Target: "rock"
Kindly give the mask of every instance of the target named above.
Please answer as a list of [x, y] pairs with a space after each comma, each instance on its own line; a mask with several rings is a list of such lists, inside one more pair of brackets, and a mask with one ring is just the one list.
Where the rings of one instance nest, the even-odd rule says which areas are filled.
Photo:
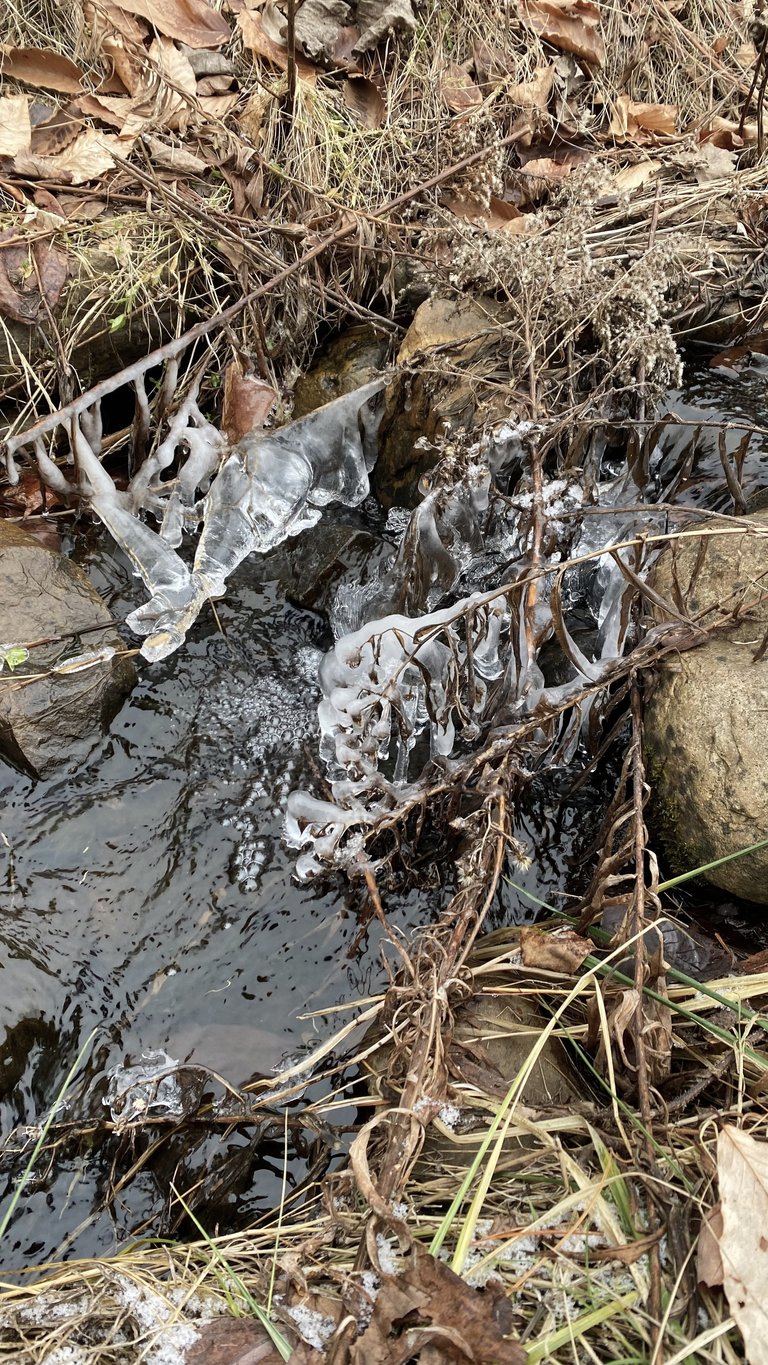
[[[651, 817], [669, 857], [672, 873], [682, 873], [760, 841], [768, 835], [768, 658], [754, 663], [754, 655], [768, 627], [768, 597], [765, 586], [766, 540], [746, 533], [742, 536], [709, 537], [701, 565], [697, 565], [700, 541], [692, 537], [664, 554], [654, 575], [654, 587], [667, 601], [674, 602], [674, 574], [690, 614], [725, 605], [738, 602], [755, 603], [743, 617], [698, 648], [669, 659], [662, 666], [645, 710], [646, 761], [653, 794]], [[768, 848], [711, 870], [707, 875], [711, 883], [747, 900], [768, 904]], [[768, 511], [756, 512], [750, 519], [768, 528]]]
[[389, 347], [389, 337], [372, 326], [360, 325], [345, 329], [322, 348], [312, 368], [295, 383], [293, 417], [298, 418], [374, 379], [379, 373], [386, 360]]
[[[503, 325], [507, 317], [505, 306], [490, 298], [460, 299], [434, 297], [420, 304], [404, 339], [396, 362], [402, 368], [387, 388], [379, 433], [379, 452], [372, 479], [373, 490], [384, 507], [396, 505], [415, 506], [419, 499], [419, 480], [433, 468], [439, 456], [439, 442], [453, 431], [465, 431], [507, 415], [505, 389], [509, 384], [509, 371], [503, 347]], [[485, 382], [493, 376], [502, 381], [495, 393]]]
[[[118, 650], [122, 643], [111, 621], [108, 609], [84, 573], [61, 554], [44, 546], [28, 532], [7, 521], [0, 521], [0, 638], [3, 650], [16, 644], [29, 646], [29, 658], [12, 672], [5, 664], [0, 675], [0, 751], [10, 762], [37, 777], [46, 777], [82, 762], [136, 680], [132, 662], [119, 658], [69, 675], [52, 674], [25, 684], [21, 680], [27, 675], [40, 673], [67, 659], [109, 646]], [[35, 641], [53, 639], [52, 643], [32, 646]]]

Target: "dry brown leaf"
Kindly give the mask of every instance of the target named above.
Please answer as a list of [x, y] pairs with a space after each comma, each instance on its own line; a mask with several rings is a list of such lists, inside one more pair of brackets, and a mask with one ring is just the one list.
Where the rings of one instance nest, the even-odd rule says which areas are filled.
[[697, 1282], [713, 1289], [723, 1284], [723, 1264], [720, 1249], [720, 1240], [723, 1230], [722, 1207], [718, 1204], [708, 1211], [702, 1222], [697, 1249]]
[[492, 1362], [496, 1365], [525, 1365], [528, 1353], [506, 1334], [512, 1330], [513, 1309], [503, 1290], [489, 1283], [482, 1292], [474, 1289], [416, 1244], [404, 1270], [396, 1276], [384, 1274], [369, 1326], [351, 1346], [349, 1355], [350, 1365], [403, 1365], [409, 1361], [440, 1362], [444, 1365], [476, 1365], [480, 1362]]
[[449, 64], [439, 76], [439, 89], [443, 101], [450, 111], [457, 114], [465, 113], [469, 110], [481, 106], [483, 98], [482, 93], [469, 74], [469, 61], [462, 64]]
[[702, 185], [731, 176], [735, 169], [736, 155], [735, 151], [720, 147], [712, 142], [703, 142], [692, 158], [692, 167], [697, 184]]
[[714, 116], [700, 134], [700, 141], [730, 150], [738, 151], [748, 144], [754, 144], [757, 140], [757, 126], [755, 122], [746, 122], [742, 129], [736, 120], [731, 120], [718, 116]]
[[80, 98], [78, 102], [81, 110], [91, 118], [95, 118], [120, 130], [123, 129], [133, 106], [133, 99], [128, 96], [119, 97], [113, 96], [97, 96], [89, 94]]
[[605, 49], [600, 27], [600, 10], [598, 5], [591, 0], [519, 0], [521, 16], [539, 37], [559, 49], [571, 53], [592, 65], [602, 66], [605, 59]]
[[649, 141], [658, 136], [672, 136], [676, 135], [678, 111], [677, 106], [632, 101], [628, 95], [619, 95], [614, 102], [609, 132], [618, 141]]
[[184, 1356], [184, 1365], [280, 1365], [281, 1358], [258, 1322], [247, 1318], [236, 1319], [224, 1317], [205, 1322], [201, 1325], [196, 1339]]
[[52, 179], [75, 186], [96, 179], [115, 166], [113, 151], [124, 157], [130, 152], [130, 143], [95, 129], [87, 129], [63, 152], [58, 155], [47, 157], [21, 153], [16, 156], [14, 164], [17, 171], [32, 178]]
[[29, 108], [29, 97], [23, 94], [0, 96], [0, 156], [13, 157], [29, 148], [31, 136], [31, 126]]
[[143, 142], [151, 156], [153, 167], [172, 171], [175, 175], [200, 175], [205, 173], [210, 169], [207, 162], [180, 146], [169, 144], [146, 132], [143, 137]]
[[384, 123], [386, 116], [386, 103], [380, 91], [374, 82], [364, 77], [349, 77], [344, 81], [343, 92], [346, 105], [357, 121], [370, 130], [380, 128]]
[[[45, 239], [39, 239], [31, 243], [3, 246], [0, 238], [0, 312], [20, 323], [31, 324], [37, 321], [44, 301], [50, 311], [55, 308], [67, 277], [68, 269], [66, 257]], [[5, 237], [15, 235], [9, 232]]]
[[624, 167], [613, 176], [612, 187], [617, 193], [629, 193], [641, 187], [658, 172], [662, 163], [656, 160], [646, 160]]
[[119, 0], [119, 8], [132, 15], [138, 15], [149, 23], [151, 29], [166, 37], [178, 40], [193, 48], [217, 47], [228, 41], [231, 35], [229, 25], [220, 13], [214, 10], [203, 0]]
[[411, 0], [357, 0], [356, 13], [356, 23], [360, 31], [360, 36], [355, 44], [354, 53], [364, 53], [374, 48], [391, 33], [412, 31], [417, 26]]
[[594, 947], [591, 941], [579, 936], [573, 929], [567, 928], [547, 932], [528, 926], [521, 929], [520, 938], [522, 959], [524, 966], [550, 971], [572, 974], [577, 972]]
[[83, 74], [79, 67], [67, 57], [50, 49], [9, 47], [0, 49], [0, 76], [38, 87], [69, 94], [80, 92]]
[[741, 1331], [750, 1365], [768, 1365], [768, 1187], [768, 1144], [731, 1125], [726, 1125], [718, 1135], [717, 1163], [723, 1226], [719, 1244], [723, 1267], [723, 1285], [731, 1313]]
[[51, 156], [59, 154], [77, 138], [84, 128], [82, 112], [78, 104], [70, 104], [63, 108], [54, 108], [48, 118], [42, 119], [34, 124], [31, 134], [29, 148], [34, 156]]
[[[254, 55], [263, 58], [284, 72], [288, 71], [288, 54], [287, 49], [267, 34], [261, 14], [247, 9], [237, 15], [237, 24], [241, 31], [245, 45]], [[298, 77], [314, 85], [317, 79], [318, 69], [311, 63], [297, 55], [296, 60], [296, 70]]]
[[237, 91], [226, 94], [216, 95], [208, 95], [199, 97], [197, 102], [201, 111], [210, 119], [223, 119], [235, 108], [240, 97]]
[[531, 108], [546, 109], [553, 84], [555, 72], [553, 66], [548, 64], [537, 67], [533, 77], [528, 81], [518, 84], [511, 85], [508, 89], [508, 96], [512, 103], [523, 108]]
[[222, 417], [222, 428], [232, 445], [249, 433], [262, 427], [277, 396], [271, 385], [251, 374], [243, 375], [236, 363], [231, 362], [225, 371]]
[[476, 202], [449, 197], [444, 200], [445, 207], [457, 217], [495, 231], [499, 230], [519, 235], [530, 230], [530, 220], [513, 204], [492, 196], [488, 209]]
[[745, 70], [750, 69], [753, 67], [757, 57], [757, 50], [753, 42], [746, 42], [738, 47], [733, 55], [735, 61], [738, 66]]
[[561, 181], [569, 176], [573, 168], [572, 164], [568, 161], [557, 161], [552, 158], [545, 157], [528, 159], [521, 168], [521, 174], [534, 179], [551, 182]]

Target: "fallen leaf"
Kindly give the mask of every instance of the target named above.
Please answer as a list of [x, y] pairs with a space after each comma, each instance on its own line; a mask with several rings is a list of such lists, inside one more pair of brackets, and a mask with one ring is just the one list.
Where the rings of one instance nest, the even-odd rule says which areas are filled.
[[575, 975], [593, 948], [591, 941], [579, 936], [573, 929], [565, 928], [547, 932], [528, 926], [521, 929], [520, 935], [522, 962], [526, 967]]
[[571, 53], [592, 65], [602, 66], [605, 59], [605, 49], [600, 27], [600, 10], [598, 5], [591, 0], [519, 0], [521, 17], [541, 39], [562, 50]]
[[295, 20], [295, 36], [303, 51], [311, 60], [330, 63], [333, 59], [333, 55], [341, 28], [348, 23], [350, 15], [349, 5], [343, 0], [305, 0], [297, 9]]
[[720, 147], [712, 142], [703, 142], [694, 155], [693, 166], [694, 175], [698, 184], [702, 185], [731, 176], [736, 168], [736, 156], [735, 151]]
[[[84, 7], [84, 16], [90, 30], [94, 46], [104, 60], [112, 66], [113, 73], [109, 86], [115, 87], [118, 80], [128, 94], [134, 94], [141, 84], [145, 60], [144, 43], [145, 31], [138, 21], [108, 0], [100, 0], [97, 6], [86, 0]], [[102, 87], [98, 95], [120, 92]]]
[[357, 53], [364, 53], [376, 47], [380, 41], [391, 33], [413, 31], [416, 26], [416, 20], [410, 0], [358, 0], [356, 11], [356, 22], [361, 32], [353, 50]]
[[548, 64], [537, 67], [533, 77], [528, 81], [510, 86], [507, 93], [512, 103], [523, 108], [531, 108], [546, 109], [554, 80], [555, 72], [553, 66]]
[[[237, 15], [237, 24], [241, 31], [245, 45], [254, 55], [263, 58], [284, 72], [288, 70], [288, 53], [286, 48], [267, 35], [261, 14], [247, 9]], [[299, 78], [313, 85], [316, 83], [318, 68], [297, 54], [296, 59], [296, 71]]]
[[768, 1188], [768, 1144], [731, 1125], [726, 1125], [718, 1135], [717, 1164], [723, 1227], [719, 1242], [723, 1268], [723, 1286], [731, 1312], [743, 1336], [749, 1365], [768, 1365]]
[[58, 155], [66, 149], [84, 129], [84, 122], [79, 104], [70, 104], [64, 107], [55, 108], [49, 117], [36, 123], [32, 129], [29, 150], [36, 156], [49, 156]]
[[450, 197], [444, 200], [445, 206], [457, 217], [494, 231], [499, 230], [516, 234], [527, 232], [530, 227], [530, 220], [512, 203], [492, 196], [487, 209], [476, 201], [455, 199]]
[[20, 323], [30, 325], [37, 321], [44, 300], [50, 310], [55, 309], [68, 274], [67, 258], [45, 239], [38, 239], [27, 244], [3, 245], [0, 238], [0, 312]]
[[209, 118], [219, 120], [224, 118], [235, 108], [240, 98], [238, 91], [234, 91], [228, 94], [200, 96], [197, 102], [201, 111]]
[[632, 101], [628, 95], [619, 95], [614, 102], [609, 132], [617, 141], [642, 141], [653, 140], [642, 136], [646, 133], [655, 136], [672, 136], [676, 135], [678, 110], [677, 106]]
[[207, 162], [180, 146], [169, 144], [146, 132], [143, 136], [143, 142], [151, 156], [153, 167], [169, 170], [178, 175], [203, 175], [210, 169]]
[[10, 47], [0, 50], [0, 76], [23, 83], [68, 94], [79, 93], [82, 83], [82, 73], [78, 65], [64, 55], [50, 49]]
[[31, 126], [29, 110], [29, 97], [23, 94], [0, 96], [0, 156], [13, 157], [29, 147], [31, 135]]
[[95, 118], [116, 128], [122, 130], [133, 108], [133, 99], [129, 96], [120, 97], [88, 94], [80, 97], [78, 103], [82, 111], [91, 118]]
[[193, 48], [217, 47], [228, 41], [231, 35], [229, 25], [220, 13], [214, 10], [203, 0], [119, 0], [118, 7], [132, 15], [137, 15], [146, 20], [154, 31], [166, 37], [178, 40]]
[[711, 1288], [722, 1286], [723, 1280], [723, 1264], [720, 1249], [720, 1240], [723, 1230], [722, 1207], [718, 1204], [708, 1211], [702, 1223], [697, 1246], [697, 1282]]
[[263, 426], [277, 395], [271, 385], [251, 374], [243, 375], [236, 363], [232, 362], [227, 367], [224, 378], [224, 390], [222, 414], [222, 428], [233, 446], [244, 436]]
[[371, 130], [379, 128], [384, 124], [386, 116], [386, 105], [381, 93], [374, 82], [364, 77], [349, 77], [344, 81], [343, 93], [346, 106], [361, 125]]
[[223, 1317], [204, 1322], [199, 1328], [197, 1338], [185, 1354], [183, 1359], [184, 1365], [280, 1365], [281, 1357], [258, 1322], [244, 1318], [236, 1319]]
[[568, 161], [557, 161], [552, 158], [545, 157], [539, 158], [535, 157], [527, 160], [521, 168], [522, 175], [545, 181], [559, 181], [568, 177], [573, 169], [572, 164]]
[[469, 61], [462, 64], [450, 64], [441, 73], [439, 79], [439, 88], [442, 100], [450, 111], [457, 114], [465, 113], [469, 110], [481, 106], [483, 101], [482, 93], [469, 74]]
[[443, 1365], [478, 1365], [482, 1362], [492, 1362], [496, 1365], [525, 1365], [528, 1353], [507, 1335], [512, 1326], [512, 1307], [503, 1291], [489, 1284], [482, 1292], [473, 1288], [421, 1248], [416, 1245], [410, 1255], [410, 1264], [397, 1276], [382, 1274], [382, 1282], [369, 1325], [349, 1348], [350, 1365], [404, 1365], [410, 1361], [439, 1362]]
[[650, 178], [656, 175], [662, 163], [655, 160], [645, 160], [622, 168], [613, 176], [612, 187], [618, 194], [629, 193], [643, 186]]
[[103, 133], [96, 129], [86, 129], [61, 155], [35, 157], [31, 154], [20, 154], [15, 158], [14, 167], [20, 174], [35, 178], [51, 179], [74, 185], [82, 184], [96, 179], [115, 166], [113, 151], [124, 157], [129, 153], [130, 143], [122, 141], [113, 135]]
[[715, 115], [701, 131], [699, 135], [702, 144], [712, 143], [717, 146], [730, 150], [738, 151], [748, 144], [754, 144], [757, 140], [757, 122], [746, 122], [742, 128], [736, 120], [731, 120]]

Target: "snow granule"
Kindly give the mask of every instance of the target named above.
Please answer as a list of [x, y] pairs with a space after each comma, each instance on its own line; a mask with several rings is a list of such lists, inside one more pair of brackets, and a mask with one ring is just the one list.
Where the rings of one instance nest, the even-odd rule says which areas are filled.
[[335, 1324], [333, 1320], [306, 1305], [299, 1304], [285, 1310], [293, 1320], [303, 1340], [315, 1349], [322, 1350], [335, 1331]]
[[395, 1251], [391, 1240], [384, 1234], [380, 1232], [376, 1236], [376, 1244], [378, 1259], [382, 1273], [390, 1275], [397, 1275], [400, 1271], [400, 1260]]
[[440, 1120], [449, 1130], [454, 1131], [461, 1118], [461, 1111], [455, 1104], [445, 1104], [439, 1111], [438, 1116]]

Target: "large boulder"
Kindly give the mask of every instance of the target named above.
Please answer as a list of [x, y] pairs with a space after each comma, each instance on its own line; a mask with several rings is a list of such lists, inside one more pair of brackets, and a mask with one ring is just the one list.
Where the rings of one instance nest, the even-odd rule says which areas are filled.
[[[744, 534], [685, 539], [663, 554], [654, 576], [654, 587], [670, 604], [683, 599], [688, 613], [709, 625], [720, 613], [740, 605], [740, 616], [701, 646], [669, 659], [662, 664], [647, 702], [645, 724], [647, 769], [652, 788], [651, 816], [675, 874], [718, 860], [768, 836], [768, 657], [756, 662], [754, 658], [768, 628], [768, 539], [745, 530]], [[713, 868], [707, 875], [712, 883], [747, 900], [768, 904], [768, 848]], [[768, 511], [758, 511], [749, 518], [768, 532]]]
[[[47, 777], [83, 762], [136, 679], [131, 661], [119, 656], [75, 672], [50, 672], [55, 667], [105, 648], [121, 650], [122, 644], [107, 607], [84, 573], [58, 552], [44, 546], [27, 531], [7, 521], [0, 521], [0, 636], [3, 665], [0, 675], [0, 753], [15, 765], [37, 777]], [[29, 658], [12, 668], [4, 661], [13, 646], [27, 646]]]

